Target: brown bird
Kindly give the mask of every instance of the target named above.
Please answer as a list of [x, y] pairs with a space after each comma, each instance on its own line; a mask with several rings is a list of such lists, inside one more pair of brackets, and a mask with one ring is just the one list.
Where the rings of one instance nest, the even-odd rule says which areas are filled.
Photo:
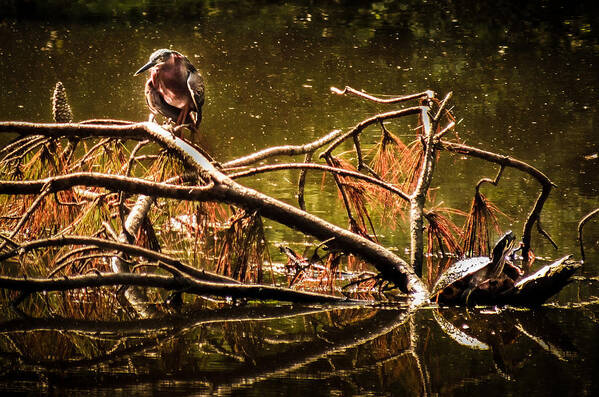
[[[149, 61], [136, 72], [134, 76], [150, 69], [150, 77], [145, 84], [145, 94], [147, 105], [153, 114], [160, 114], [174, 121], [176, 125], [190, 124], [197, 130], [202, 118], [202, 107], [204, 103], [204, 80], [197, 70], [185, 56], [176, 51], [165, 49], [160, 49], [151, 54]], [[195, 121], [192, 115], [193, 111], [195, 115]]]

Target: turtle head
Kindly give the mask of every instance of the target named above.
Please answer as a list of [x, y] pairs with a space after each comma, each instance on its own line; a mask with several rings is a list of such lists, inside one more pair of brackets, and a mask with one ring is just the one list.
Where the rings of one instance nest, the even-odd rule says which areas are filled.
[[515, 243], [516, 238], [514, 233], [511, 231], [507, 231], [498, 241], [494, 247], [491, 258], [494, 270], [492, 272], [493, 276], [496, 277], [502, 272], [504, 263], [506, 259], [506, 255], [511, 251]]

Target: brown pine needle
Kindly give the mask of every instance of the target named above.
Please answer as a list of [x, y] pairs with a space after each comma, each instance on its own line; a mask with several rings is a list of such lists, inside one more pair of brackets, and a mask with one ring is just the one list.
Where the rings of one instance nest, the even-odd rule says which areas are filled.
[[[368, 199], [369, 185], [362, 181], [357, 181], [349, 177], [337, 176], [342, 188], [345, 192], [350, 208], [354, 214], [354, 223], [350, 218], [350, 230], [355, 233], [362, 235], [376, 242], [378, 241], [374, 227], [367, 208]], [[342, 159], [331, 156], [329, 160], [331, 166], [349, 170], [356, 171], [352, 164]], [[372, 231], [372, 235], [368, 233], [368, 227]]]
[[497, 207], [482, 194], [478, 191], [476, 191], [468, 218], [464, 226], [463, 235], [464, 240], [462, 245], [464, 253], [468, 256], [476, 256], [489, 255], [490, 249], [490, 232], [492, 227], [498, 235], [500, 231], [497, 214], [503, 214]]

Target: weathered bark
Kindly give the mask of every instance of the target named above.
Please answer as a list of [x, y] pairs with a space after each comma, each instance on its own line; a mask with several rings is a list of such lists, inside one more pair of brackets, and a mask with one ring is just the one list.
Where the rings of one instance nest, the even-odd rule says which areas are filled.
[[421, 172], [417, 182], [416, 188], [410, 197], [410, 219], [411, 263], [417, 275], [421, 278], [424, 258], [424, 208], [428, 191], [433, 175], [435, 160], [435, 146], [433, 143], [434, 133], [427, 107], [423, 107], [420, 115], [423, 126], [423, 134], [422, 136], [424, 148], [423, 161]]

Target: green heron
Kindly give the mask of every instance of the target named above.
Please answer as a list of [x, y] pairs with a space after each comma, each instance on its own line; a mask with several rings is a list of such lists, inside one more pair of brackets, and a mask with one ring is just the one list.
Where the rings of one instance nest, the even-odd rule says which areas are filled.
[[[200, 125], [202, 114], [202, 106], [204, 102], [204, 82], [202, 76], [186, 57], [177, 51], [165, 49], [160, 49], [151, 54], [149, 61], [136, 72], [134, 76], [150, 69], [150, 77], [145, 84], [145, 95], [148, 106], [153, 114], [159, 113], [174, 121], [176, 125], [191, 124], [196, 128]], [[196, 117], [194, 122], [190, 112], [196, 112]]]

